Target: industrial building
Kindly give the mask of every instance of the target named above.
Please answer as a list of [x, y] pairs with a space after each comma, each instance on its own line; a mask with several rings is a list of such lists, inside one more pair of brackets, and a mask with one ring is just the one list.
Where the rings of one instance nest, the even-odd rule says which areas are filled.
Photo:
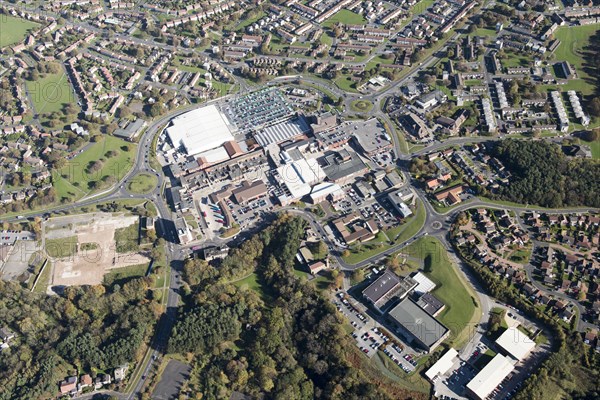
[[333, 151], [326, 153], [324, 157], [320, 160], [324, 173], [329, 181], [343, 185], [358, 176], [362, 176], [367, 172], [367, 168], [357, 154], [349, 152], [348, 150], [343, 149], [339, 151]]
[[280, 143], [303, 135], [310, 132], [310, 127], [304, 118], [305, 117], [300, 116], [265, 128], [259, 132], [254, 136], [258, 144], [264, 147], [273, 143]]
[[458, 353], [454, 348], [450, 348], [440, 359], [425, 372], [426, 377], [433, 382], [437, 377], [446, 373], [453, 365], [458, 355]]
[[344, 198], [346, 194], [343, 190], [340, 185], [333, 183], [328, 182], [324, 182], [314, 186], [310, 194], [311, 203], [316, 204], [328, 200], [335, 202], [340, 200]]
[[354, 131], [352, 136], [354, 141], [364, 154], [369, 156], [391, 150], [392, 146], [391, 139], [379, 121], [375, 117], [363, 122], [356, 122], [349, 126]]
[[425, 293], [418, 299], [417, 304], [429, 314], [435, 317], [445, 308], [445, 304], [438, 299], [430, 293]]
[[388, 194], [388, 197], [391, 203], [399, 214], [404, 218], [406, 218], [412, 215], [412, 211], [411, 210], [405, 202], [404, 204], [403, 198], [406, 196], [403, 196], [403, 191], [398, 190]]
[[478, 400], [485, 400], [495, 388], [514, 370], [514, 366], [508, 358], [500, 354], [497, 354], [466, 386], [468, 392], [471, 397]]
[[504, 331], [496, 341], [497, 344], [504, 354], [511, 357], [517, 361], [521, 361], [528, 356], [535, 346], [535, 342], [532, 340], [524, 333], [515, 327], [510, 327]]
[[243, 181], [240, 187], [232, 191], [232, 194], [235, 200], [239, 204], [244, 204], [251, 201], [264, 196], [268, 195], [268, 188], [262, 180], [258, 180], [251, 183], [246, 182], [248, 181]]
[[171, 126], [166, 129], [167, 134], [175, 147], [183, 147], [188, 155], [194, 155], [218, 148], [226, 142], [234, 141], [229, 122], [215, 105], [210, 105], [189, 112], [175, 118], [171, 122]]
[[388, 315], [393, 321], [398, 328], [398, 332], [411, 344], [422, 348], [427, 352], [431, 352], [449, 336], [450, 330], [435, 318], [429, 314], [409, 298], [406, 298], [389, 311]]
[[411, 278], [409, 277], [402, 279], [392, 272], [387, 270], [381, 275], [363, 291], [364, 298], [372, 304], [378, 311], [382, 311], [384, 307], [391, 299], [395, 297], [402, 299], [418, 284]]
[[284, 206], [292, 203], [311, 193], [312, 187], [322, 181], [326, 175], [316, 159], [309, 159], [301, 158], [294, 161], [289, 161], [284, 165], [277, 168], [275, 176], [283, 192], [277, 196], [280, 204]]
[[413, 291], [419, 295], [430, 292], [436, 287], [436, 284], [428, 278], [421, 272], [416, 272], [412, 277], [418, 284]]

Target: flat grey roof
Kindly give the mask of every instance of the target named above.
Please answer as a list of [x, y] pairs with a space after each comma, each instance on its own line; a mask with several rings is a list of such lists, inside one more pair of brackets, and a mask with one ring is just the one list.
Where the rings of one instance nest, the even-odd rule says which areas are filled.
[[322, 159], [322, 168], [329, 180], [336, 181], [345, 177], [350, 176], [359, 172], [367, 167], [365, 165], [356, 153], [345, 150], [341, 150], [338, 152], [331, 152], [325, 155]]
[[438, 312], [440, 309], [444, 307], [444, 303], [443, 303], [433, 295], [429, 293], [425, 293], [418, 300], [417, 304], [427, 312], [432, 315]]
[[392, 272], [386, 270], [381, 276], [380, 276], [363, 291], [363, 295], [374, 304], [381, 300], [384, 296], [400, 283], [400, 278]]
[[448, 329], [436, 319], [430, 315], [409, 298], [406, 298], [391, 310], [389, 312], [389, 316], [406, 330], [423, 343], [429, 347], [433, 346], [434, 344], [448, 332]]

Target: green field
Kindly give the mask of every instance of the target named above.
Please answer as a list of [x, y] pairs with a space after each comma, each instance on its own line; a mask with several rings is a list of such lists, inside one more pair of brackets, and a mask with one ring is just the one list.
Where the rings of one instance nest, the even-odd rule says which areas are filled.
[[61, 72], [54, 74], [47, 74], [36, 81], [27, 81], [27, 87], [36, 113], [39, 114], [58, 112], [62, 111], [64, 106], [75, 102], [74, 94], [65, 71], [61, 69]]
[[348, 76], [342, 75], [342, 76], [334, 81], [335, 84], [341, 89], [347, 92], [351, 92], [356, 93], [357, 91], [355, 87], [356, 83], [350, 79], [350, 76]]
[[490, 37], [495, 37], [496, 33], [496, 31], [495, 29], [487, 28], [477, 28], [471, 35], [483, 37], [489, 36]]
[[125, 253], [134, 252], [139, 250], [139, 225], [137, 222], [127, 227], [116, 229], [114, 235], [116, 250], [119, 253]]
[[131, 278], [140, 277], [145, 276], [148, 268], [148, 264], [140, 264], [116, 269], [112, 270], [108, 274], [104, 275], [104, 283], [110, 286], [117, 281], [127, 280]]
[[364, 70], [370, 70], [377, 67], [378, 63], [382, 68], [386, 65], [393, 64], [394, 62], [394, 57], [388, 58], [387, 58], [380, 56], [376, 56], [371, 59], [366, 65]]
[[25, 38], [29, 31], [33, 30], [39, 26], [40, 24], [23, 19], [3, 14], [0, 14], [0, 48], [12, 45], [21, 41]]
[[157, 185], [158, 181], [155, 175], [145, 173], [141, 173], [136, 175], [129, 181], [128, 186], [128, 190], [133, 193], [144, 194], [152, 191]]
[[425, 222], [426, 214], [423, 205], [421, 201], [417, 201], [417, 208], [413, 216], [406, 223], [390, 229], [385, 232], [391, 240], [397, 243], [400, 243], [413, 237], [421, 229]]
[[265, 302], [271, 300], [269, 296], [266, 292], [261, 284], [258, 279], [258, 275], [255, 273], [253, 273], [237, 281], [232, 282], [233, 285], [239, 288], [243, 289], [247, 289], [255, 291]]
[[596, 31], [600, 30], [600, 24], [591, 24], [593, 25], [562, 27], [558, 28], [553, 36], [561, 42], [555, 51], [554, 56], [557, 61], [567, 61], [575, 68], [580, 79], [588, 84], [581, 84], [582, 92], [587, 95], [593, 93], [596, 84], [595, 77], [590, 76], [585, 67], [589, 67], [584, 59], [585, 49], [589, 43], [589, 38], [594, 35]]
[[390, 248], [389, 240], [386, 234], [381, 230], [372, 241], [361, 243], [357, 245], [353, 245], [350, 249], [350, 253], [347, 257], [343, 256], [344, 261], [350, 264], [355, 264], [378, 254]]
[[60, 258], [69, 257], [76, 254], [78, 241], [77, 236], [72, 236], [68, 237], [55, 239], [45, 239], [45, 250], [48, 256], [54, 258]]
[[430, 237], [423, 237], [403, 250], [404, 254], [424, 260], [424, 273], [437, 285], [432, 294], [445, 304], [445, 309], [436, 317], [445, 325], [452, 330], [450, 338], [454, 345], [466, 339], [468, 332], [475, 328], [474, 324], [478, 322], [479, 314], [475, 312], [479, 307], [474, 293], [453, 265], [444, 247], [437, 239]]
[[[92, 192], [109, 186], [120, 180], [131, 168], [133, 163], [136, 145], [112, 136], [104, 136], [100, 141], [95, 143], [85, 151], [66, 163], [59, 173], [53, 174], [53, 180], [59, 201], [70, 201], [78, 199]], [[104, 160], [100, 169], [94, 172], [88, 171], [88, 167], [98, 160]], [[112, 157], [107, 157], [108, 152], [114, 152]]]
[[367, 100], [356, 100], [351, 103], [350, 107], [353, 111], [358, 112], [369, 112], [373, 107], [373, 103]]
[[247, 27], [253, 24], [266, 15], [264, 11], [260, 11], [253, 16], [242, 20], [236, 27], [235, 30], [240, 31], [244, 31], [246, 27]]
[[324, 22], [323, 25], [325, 27], [331, 27], [338, 23], [349, 25], [359, 25], [366, 24], [367, 20], [362, 16], [358, 14], [348, 10], [342, 9]]

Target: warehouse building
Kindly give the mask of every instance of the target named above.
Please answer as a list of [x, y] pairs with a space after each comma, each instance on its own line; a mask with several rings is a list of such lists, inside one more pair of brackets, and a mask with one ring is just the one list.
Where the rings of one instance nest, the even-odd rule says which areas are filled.
[[468, 394], [474, 399], [481, 400], [486, 399], [495, 388], [514, 370], [514, 366], [508, 358], [498, 353], [466, 386]]
[[532, 340], [524, 333], [515, 327], [509, 327], [496, 341], [496, 343], [505, 355], [509, 356], [518, 361], [525, 359], [534, 348], [536, 343]]
[[411, 277], [418, 282], [418, 286], [414, 289], [415, 293], [419, 294], [419, 295], [430, 292], [436, 287], [436, 284], [428, 278], [421, 272], [417, 272]]
[[359, 175], [362, 176], [367, 172], [367, 168], [357, 154], [349, 152], [348, 150], [342, 149], [344, 150], [328, 152], [320, 161], [324, 172], [329, 181], [342, 185], [347, 183]]
[[264, 196], [268, 195], [268, 188], [262, 180], [258, 180], [251, 183], [246, 182], [248, 181], [243, 181], [240, 187], [232, 191], [232, 194], [235, 200], [239, 204], [245, 204], [251, 201]]
[[425, 293], [418, 299], [417, 304], [429, 314], [435, 317], [445, 308], [445, 304], [438, 299], [430, 293]]
[[216, 149], [220, 147], [225, 143], [234, 140], [233, 136], [230, 129], [230, 124], [215, 105], [210, 105], [189, 112], [175, 118], [171, 122], [171, 126], [166, 129], [167, 134], [175, 147], [183, 147], [185, 151], [188, 155], [194, 155]]
[[425, 372], [426, 377], [432, 382], [433, 382], [441, 375], [445, 374], [454, 364], [458, 355], [458, 353], [454, 348], [450, 348], [440, 359]]
[[313, 204], [316, 204], [324, 201], [329, 200], [333, 202], [339, 201], [345, 197], [345, 193], [342, 188], [337, 184], [328, 182], [324, 182], [314, 186], [310, 194], [310, 199]]
[[296, 138], [310, 132], [310, 127], [302, 115], [295, 118], [285, 121], [279, 123], [265, 128], [255, 135], [256, 142], [263, 147], [265, 147], [273, 143], [279, 143]]
[[406, 298], [393, 308], [388, 314], [398, 328], [397, 332], [401, 334], [411, 345], [423, 348], [426, 352], [431, 352], [449, 336], [450, 330], [435, 318], [429, 314], [409, 298]]
[[374, 306], [378, 311], [382, 311], [392, 298], [397, 298], [404, 299], [410, 291], [412, 291], [417, 284], [412, 278], [408, 277], [402, 279], [392, 272], [387, 270], [381, 275], [363, 291], [364, 298]]
[[322, 181], [326, 175], [316, 159], [307, 159], [301, 158], [294, 161], [290, 161], [284, 165], [276, 169], [274, 175], [283, 191], [277, 196], [279, 203], [283, 206], [288, 205], [311, 193], [312, 187]]

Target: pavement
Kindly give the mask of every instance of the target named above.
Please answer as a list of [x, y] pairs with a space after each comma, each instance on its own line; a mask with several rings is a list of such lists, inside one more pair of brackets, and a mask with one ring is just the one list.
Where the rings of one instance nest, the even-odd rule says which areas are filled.
[[191, 366], [176, 360], [169, 361], [162, 374], [161, 379], [156, 386], [152, 394], [152, 399], [161, 400], [176, 400], [182, 385], [189, 377], [191, 370]]

